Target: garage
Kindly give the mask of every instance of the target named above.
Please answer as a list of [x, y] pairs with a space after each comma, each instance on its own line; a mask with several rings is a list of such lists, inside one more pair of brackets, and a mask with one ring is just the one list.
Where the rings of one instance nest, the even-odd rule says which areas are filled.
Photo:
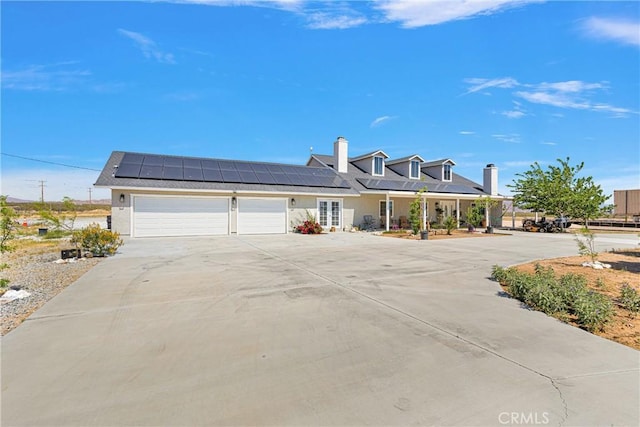
[[287, 199], [239, 198], [237, 211], [238, 215], [238, 234], [284, 234], [287, 230]]
[[229, 233], [229, 198], [203, 197], [175, 197], [153, 196], [134, 196], [133, 200], [132, 229], [134, 237], [187, 236], [225, 235]]

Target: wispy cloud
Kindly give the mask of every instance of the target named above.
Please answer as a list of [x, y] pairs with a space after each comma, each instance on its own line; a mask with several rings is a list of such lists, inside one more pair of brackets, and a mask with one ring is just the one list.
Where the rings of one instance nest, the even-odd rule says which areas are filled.
[[[587, 82], [576, 80], [553, 82], [545, 82], [532, 84], [519, 82], [510, 77], [496, 79], [474, 78], [468, 78], [463, 81], [470, 85], [464, 95], [491, 88], [510, 89], [516, 89], [513, 95], [530, 103], [548, 105], [559, 108], [585, 110], [609, 113], [615, 118], [623, 118], [633, 114], [639, 114], [638, 112], [627, 108], [615, 106], [602, 102], [592, 100], [598, 93], [609, 90], [609, 83], [605, 81], [601, 82]], [[510, 118], [520, 118], [527, 114], [517, 101], [513, 101], [517, 106], [514, 110], [500, 112]]]
[[31, 65], [21, 69], [8, 71], [2, 71], [2, 88], [5, 89], [29, 91], [63, 91], [75, 88], [86, 83], [88, 78], [92, 74], [88, 70], [79, 68], [76, 61], [69, 61], [54, 64], [36, 65]]
[[556, 146], [557, 144], [558, 143], [548, 141], [544, 141], [540, 143], [541, 145]]
[[388, 121], [397, 118], [395, 117], [386, 115], [377, 118], [370, 123], [370, 127], [373, 128], [381, 126], [383, 124]]
[[640, 46], [640, 22], [622, 19], [615, 19], [595, 17], [591, 17], [581, 22], [581, 29], [587, 36], [601, 40], [608, 40], [624, 44], [628, 44], [636, 46]]
[[510, 8], [519, 7], [536, 1], [526, 0], [463, 0], [459, 1], [443, 0], [420, 1], [412, 0], [379, 0], [374, 7], [382, 12], [388, 21], [399, 22], [403, 28], [413, 28], [440, 24], [453, 21], [498, 13]]
[[464, 135], [473, 135], [476, 133], [472, 131], [460, 131], [459, 134]]
[[505, 111], [501, 111], [499, 114], [511, 119], [518, 119], [523, 117], [527, 115], [526, 111], [522, 108], [522, 104], [520, 102], [514, 101], [513, 102], [514, 105], [512, 110]]
[[136, 46], [140, 49], [145, 57], [154, 59], [161, 63], [172, 64], [176, 64], [173, 54], [162, 51], [153, 40], [139, 33], [123, 29], [117, 29], [118, 33], [132, 40]]
[[515, 133], [512, 133], [508, 134], [496, 134], [490, 135], [494, 138], [500, 141], [510, 143], [514, 143], [518, 144], [521, 143], [521, 138], [519, 134]]
[[471, 85], [464, 94], [464, 95], [481, 91], [492, 88], [512, 88], [517, 86], [520, 84], [516, 80], [510, 77], [503, 78], [492, 79], [476, 78], [468, 78], [463, 81]]
[[516, 160], [512, 161], [506, 161], [502, 163], [503, 166], [507, 168], [517, 168], [528, 167], [532, 165], [537, 162], [537, 163], [541, 165], [546, 163], [545, 161], [533, 160]]
[[313, 29], [344, 29], [356, 27], [367, 23], [367, 19], [362, 16], [334, 15], [336, 14], [321, 12], [317, 12], [306, 15], [306, 19], [308, 20], [308, 28]]

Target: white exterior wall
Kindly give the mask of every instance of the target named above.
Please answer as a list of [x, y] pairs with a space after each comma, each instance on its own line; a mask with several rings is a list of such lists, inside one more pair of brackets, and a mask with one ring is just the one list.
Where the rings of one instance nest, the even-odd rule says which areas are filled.
[[[111, 227], [112, 231], [120, 233], [120, 235], [125, 236], [131, 235], [131, 198], [129, 193], [117, 190], [112, 190], [111, 214], [112, 218], [111, 223]], [[125, 194], [125, 203], [120, 203], [119, 199], [121, 194]]]

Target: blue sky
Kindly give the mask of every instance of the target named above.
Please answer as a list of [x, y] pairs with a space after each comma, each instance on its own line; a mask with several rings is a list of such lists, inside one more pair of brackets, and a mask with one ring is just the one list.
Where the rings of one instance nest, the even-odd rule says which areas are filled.
[[[481, 183], [483, 166], [493, 162], [499, 167], [501, 193], [508, 194], [507, 184], [536, 161], [544, 166], [569, 156], [572, 163], [585, 162], [585, 169], [609, 194], [615, 189], [640, 188], [640, 2], [508, 1], [423, 1], [387, 0], [364, 2], [256, 1], [182, 1], [170, 2], [2, 2], [2, 194], [36, 201], [40, 195], [39, 179], [46, 181], [45, 199], [58, 200], [65, 196], [87, 200], [89, 190], [112, 150], [117, 150], [293, 163], [306, 163], [311, 146], [315, 153], [331, 154], [333, 142], [339, 134], [348, 138], [350, 156], [381, 149], [393, 159], [416, 153], [428, 160], [451, 158], [457, 163], [454, 171]], [[93, 198], [108, 197], [107, 190], [93, 189]], [[69, 168], [51, 163], [60, 163], [88, 169]]]

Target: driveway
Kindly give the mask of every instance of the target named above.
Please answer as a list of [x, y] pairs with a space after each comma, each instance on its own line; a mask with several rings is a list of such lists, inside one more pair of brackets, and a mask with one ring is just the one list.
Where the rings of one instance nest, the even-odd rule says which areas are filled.
[[[431, 241], [409, 241], [362, 234], [334, 233], [317, 236], [230, 236], [211, 238], [173, 238], [128, 240], [117, 256], [105, 260], [9, 334], [2, 341], [2, 426], [177, 425], [619, 425], [639, 425], [640, 353], [521, 307], [518, 302], [502, 295], [498, 284], [488, 279], [493, 264], [510, 265], [544, 257], [575, 255], [578, 249], [571, 236], [522, 233], [502, 237]], [[600, 249], [637, 246], [637, 235], [598, 237]]]

